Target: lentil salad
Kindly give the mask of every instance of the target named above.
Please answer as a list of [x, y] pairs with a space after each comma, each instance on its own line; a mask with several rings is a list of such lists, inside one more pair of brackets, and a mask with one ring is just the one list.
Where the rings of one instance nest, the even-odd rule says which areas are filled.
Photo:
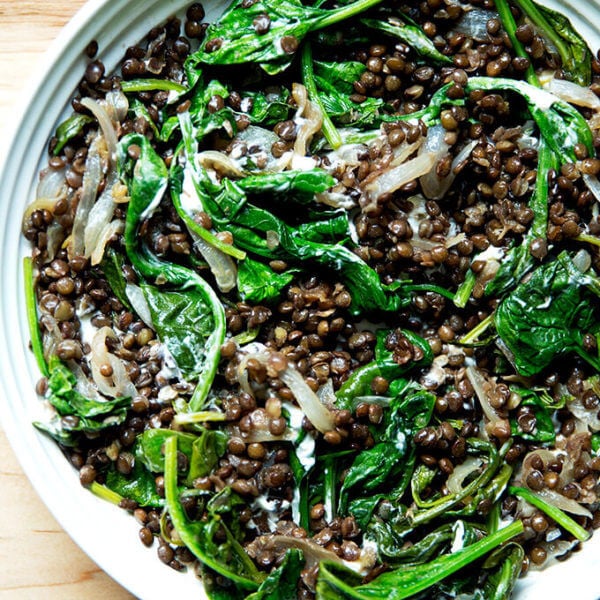
[[[176, 76], [169, 45], [182, 44], [172, 20], [144, 52], [130, 48], [120, 77], [105, 78], [99, 61], [87, 70], [74, 117], [58, 133], [41, 203], [26, 218], [34, 228], [46, 379], [39, 384], [61, 417], [42, 425], [67, 448], [84, 484], [107, 496], [109, 490], [146, 525], [141, 536], [148, 544], [157, 536], [159, 557], [175, 568], [200, 557], [206, 586], [234, 581], [264, 594], [275, 578], [302, 571], [300, 593], [388, 595], [377, 584], [415, 593], [410, 584], [430, 570], [440, 593], [482, 589], [501, 572], [505, 586], [516, 574], [521, 555], [517, 547], [503, 545], [482, 577], [436, 582], [496, 547], [499, 517], [526, 526], [518, 541], [527, 551], [526, 559], [537, 565], [546, 549], [544, 532], [572, 546], [586, 535], [564, 515], [546, 510], [528, 515], [519, 498], [535, 505], [530, 491], [574, 514], [589, 530], [594, 489], [579, 483], [594, 472], [594, 214], [591, 192], [596, 171], [583, 117], [592, 122], [593, 104], [579, 112], [524, 85], [514, 62], [495, 74], [489, 62], [459, 70], [465, 40], [443, 47], [431, 24], [453, 40], [464, 14], [426, 18], [403, 6], [414, 30], [429, 31], [440, 56], [421, 66], [420, 57], [432, 57], [390, 41], [390, 56], [367, 40], [351, 40], [357, 60], [346, 92], [336, 97], [328, 85], [337, 72], [349, 40], [310, 39], [311, 47], [299, 45], [297, 62], [285, 69], [303, 84], [269, 89], [268, 110], [281, 112], [254, 113], [264, 102], [266, 80], [250, 81], [237, 95], [229, 82], [240, 80], [240, 71], [222, 75], [197, 59], [211, 45], [211, 29]], [[560, 330], [548, 362], [514, 315], [538, 290], [556, 289], [558, 307], [574, 307], [574, 321], [565, 328], [555, 317], [541, 314], [539, 326]], [[107, 224], [87, 231], [101, 209], [77, 216], [86, 198], [112, 210]], [[561, 64], [547, 42], [546, 54], [533, 60], [538, 77]], [[475, 551], [467, 562], [454, 543], [450, 570], [439, 574], [452, 539]], [[510, 253], [511, 282], [491, 272]], [[375, 593], [345, 568], [370, 570]], [[399, 581], [399, 565], [420, 565], [410, 582]], [[550, 213], [543, 239], [539, 205], [545, 193]], [[396, 76], [385, 72], [389, 59], [408, 59]], [[558, 368], [553, 357], [567, 350], [579, 357]], [[552, 214], [554, 204], [576, 205], [576, 215]], [[546, 163], [548, 190], [530, 172]], [[444, 516], [463, 517], [450, 539]], [[557, 181], [565, 170], [575, 182], [568, 193]], [[213, 343], [223, 329], [218, 306], [223, 304], [227, 342]], [[378, 9], [366, 17], [399, 27]], [[497, 24], [484, 6], [486, 36]], [[511, 108], [518, 107], [526, 124], [515, 126]], [[169, 184], [170, 198], [149, 210]], [[551, 496], [556, 489], [583, 509]], [[110, 121], [119, 145], [110, 153]], [[576, 455], [578, 478], [564, 459]], [[237, 574], [225, 568], [228, 561], [241, 561]], [[401, 556], [407, 541], [420, 550]], [[102, 172], [94, 194], [93, 168]], [[253, 569], [235, 544], [244, 544]], [[486, 180], [509, 185], [478, 188]], [[548, 414], [557, 418], [552, 439]], [[61, 198], [52, 197], [47, 189], [57, 187]], [[585, 328], [583, 341], [571, 329]], [[470, 497], [485, 482], [486, 493]]]

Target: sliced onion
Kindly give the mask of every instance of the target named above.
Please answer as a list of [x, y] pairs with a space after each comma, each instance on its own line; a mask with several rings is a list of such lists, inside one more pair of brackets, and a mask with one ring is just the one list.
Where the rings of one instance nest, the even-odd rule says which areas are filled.
[[394, 148], [389, 166], [394, 167], [402, 164], [420, 148], [421, 148], [425, 139], [422, 135], [415, 142], [411, 143], [405, 142]]
[[38, 210], [47, 210], [53, 214], [55, 205], [58, 200], [67, 196], [67, 188], [65, 176], [66, 169], [55, 170], [53, 169], [46, 169], [40, 173], [40, 178], [36, 190], [36, 199], [27, 206], [23, 216], [23, 223], [25, 223], [32, 213]]
[[583, 174], [582, 178], [588, 188], [592, 193], [598, 202], [600, 202], [600, 182], [595, 175], [587, 174]]
[[100, 232], [97, 241], [96, 239], [90, 257], [92, 265], [97, 265], [101, 263], [103, 258], [106, 246], [114, 236], [123, 233], [125, 226], [125, 221], [118, 219], [116, 219], [106, 224]]
[[46, 247], [49, 261], [52, 261], [55, 257], [63, 242], [64, 238], [64, 229], [58, 222], [54, 221], [48, 228], [46, 233], [47, 237]]
[[97, 120], [102, 131], [103, 136], [106, 141], [106, 145], [108, 153], [109, 163], [109, 170], [115, 167], [116, 163], [118, 138], [116, 131], [109, 115], [103, 106], [91, 98], [87, 97], [81, 100], [81, 104], [91, 112]]
[[595, 432], [600, 431], [600, 420], [598, 417], [598, 410], [589, 410], [584, 407], [580, 397], [577, 397], [567, 404], [568, 409], [575, 417], [586, 425], [591, 431]]
[[589, 88], [581, 86], [573, 82], [561, 79], [553, 78], [543, 87], [561, 99], [572, 104], [589, 108], [597, 111], [600, 110], [600, 98], [593, 92]]
[[[420, 149], [420, 153], [431, 153], [435, 155], [435, 165], [443, 158], [449, 154], [450, 146], [446, 141], [446, 129], [440, 124], [428, 128], [425, 142]], [[421, 187], [425, 196], [430, 199], [439, 199], [444, 195], [440, 192], [442, 179], [437, 176], [436, 169], [432, 169], [420, 178]]]
[[334, 429], [335, 422], [333, 413], [322, 404], [318, 397], [308, 385], [300, 373], [293, 366], [288, 365], [287, 369], [280, 372], [279, 377], [283, 383], [288, 386], [294, 395], [297, 402], [309, 420], [317, 430], [323, 433]]
[[232, 258], [217, 248], [210, 244], [193, 232], [191, 232], [194, 239], [194, 248], [201, 254], [208, 264], [211, 271], [220, 290], [225, 293], [230, 291], [236, 287], [237, 281], [237, 268]]
[[322, 404], [319, 398], [308, 385], [302, 376], [287, 360], [284, 356], [270, 351], [263, 344], [250, 344], [245, 348], [237, 371], [239, 383], [243, 390], [250, 394], [254, 395], [249, 383], [247, 375], [247, 364], [250, 359], [255, 359], [265, 366], [272, 376], [276, 376], [290, 389], [303, 412], [316, 429], [322, 433], [333, 430], [335, 425], [334, 415], [327, 407]]
[[404, 185], [418, 178], [432, 170], [435, 166], [435, 154], [427, 152], [420, 155], [396, 167], [390, 169], [382, 173], [373, 181], [366, 185], [364, 189], [371, 201], [375, 202], [383, 195], [394, 192]]
[[302, 551], [306, 564], [306, 568], [310, 568], [318, 564], [323, 561], [332, 561], [346, 566], [350, 569], [365, 576], [372, 569], [376, 561], [375, 551], [370, 548], [363, 548], [359, 559], [352, 561], [343, 560], [336, 553], [321, 546], [309, 538], [298, 538], [290, 536], [278, 535], [274, 535], [269, 537], [266, 547], [281, 551], [291, 548], [295, 548]]
[[107, 93], [103, 102], [103, 105], [109, 117], [113, 122], [118, 123], [124, 121], [128, 113], [129, 107], [129, 103], [125, 94], [119, 90], [112, 90]]
[[[99, 329], [95, 334], [91, 344], [91, 355], [89, 359], [93, 379], [101, 393], [114, 398], [124, 396], [135, 396], [137, 392], [135, 387], [129, 378], [123, 361], [108, 351], [106, 345], [107, 338], [117, 339], [116, 335], [110, 327], [106, 326]], [[112, 369], [112, 375], [108, 377], [103, 375], [100, 370], [104, 364], [108, 364]]]
[[315, 196], [316, 201], [327, 206], [349, 210], [355, 206], [356, 202], [344, 191], [340, 191], [330, 190], [331, 191], [321, 192]]
[[451, 494], [458, 494], [462, 491], [465, 480], [471, 475], [479, 471], [483, 464], [483, 460], [479, 457], [467, 457], [464, 462], [456, 466], [453, 471], [448, 477], [446, 484], [446, 486]]
[[246, 175], [245, 171], [241, 168], [237, 162], [227, 155], [221, 152], [213, 150], [207, 150], [196, 155], [196, 161], [206, 169], [212, 169], [221, 175], [230, 177], [233, 176], [239, 178], [243, 177]]
[[102, 176], [102, 169], [100, 149], [104, 142], [102, 136], [97, 136], [90, 145], [86, 161], [80, 197], [74, 218], [71, 234], [70, 252], [72, 256], [85, 254], [85, 247], [84, 234], [87, 224], [90, 212], [95, 203]]
[[276, 231], [272, 230], [268, 230], [266, 233], [266, 239], [267, 247], [272, 250], [276, 249], [280, 244], [280, 239], [279, 235]]
[[149, 305], [141, 287], [138, 286], [132, 283], [127, 283], [125, 290], [126, 296], [135, 312], [146, 325], [153, 330], [155, 329]]
[[484, 413], [487, 418], [492, 425], [502, 420], [504, 420], [492, 406], [488, 396], [488, 391], [492, 385], [479, 369], [473, 366], [468, 366], [466, 369], [466, 375], [474, 390]]
[[530, 490], [531, 493], [548, 503], [566, 512], [580, 516], [583, 516], [591, 519], [593, 516], [591, 512], [578, 502], [559, 493], [554, 490], [545, 488], [539, 491]]
[[306, 170], [314, 168], [315, 164], [314, 159], [306, 156], [308, 152], [308, 147], [315, 133], [321, 130], [323, 119], [320, 109], [308, 99], [308, 93], [305, 87], [295, 82], [292, 87], [292, 96], [298, 107], [294, 121], [299, 125], [295, 142], [291, 164], [293, 169]]
[[484, 42], [489, 40], [489, 35], [487, 29], [487, 24], [489, 20], [497, 16], [493, 11], [476, 7], [469, 10], [465, 9], [461, 17], [453, 28], [454, 32], [466, 34], [468, 37], [478, 41]]

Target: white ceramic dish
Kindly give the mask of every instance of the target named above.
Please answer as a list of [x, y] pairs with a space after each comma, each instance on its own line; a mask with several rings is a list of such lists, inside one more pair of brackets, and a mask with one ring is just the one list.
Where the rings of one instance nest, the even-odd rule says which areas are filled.
[[[154, 549], [145, 549], [138, 540], [136, 521], [124, 512], [98, 499], [81, 487], [76, 474], [53, 441], [38, 433], [31, 425], [40, 406], [33, 387], [40, 376], [27, 344], [29, 337], [25, 315], [21, 260], [29, 252], [28, 245], [20, 234], [22, 209], [32, 200], [39, 170], [46, 160], [46, 144], [56, 125], [68, 112], [69, 100], [84, 70], [86, 62], [83, 51], [93, 38], [99, 42], [99, 55], [109, 70], [113, 69], [129, 46], [139, 41], [150, 28], [190, 3], [190, 0], [91, 0], [61, 33], [49, 52], [46, 62], [15, 131], [0, 178], [0, 289], [3, 295], [0, 310], [0, 353], [4, 362], [0, 378], [0, 417], [10, 441], [25, 471], [38, 493], [65, 530], [97, 564], [136, 596], [144, 600], [162, 600], [166, 597], [205, 598], [200, 582], [193, 577], [179, 574], [159, 562]], [[597, 533], [577, 555], [544, 571], [532, 573], [518, 583], [515, 600], [556, 600], [575, 595], [580, 600], [597, 600], [600, 596], [600, 534]], [[600, 46], [600, 4], [598, 0], [546, 0], [543, 4], [566, 13], [595, 50]], [[204, 1], [208, 20], [219, 14], [227, 3], [223, 0]]]

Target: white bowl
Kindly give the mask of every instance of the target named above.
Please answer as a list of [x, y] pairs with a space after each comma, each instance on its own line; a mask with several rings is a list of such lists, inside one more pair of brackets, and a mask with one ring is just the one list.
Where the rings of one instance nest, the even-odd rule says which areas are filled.
[[[192, 575], [183, 575], [158, 562], [155, 549], [144, 549], [137, 536], [138, 525], [127, 513], [98, 499], [80, 486], [77, 475], [54, 442], [35, 430], [31, 424], [38, 413], [40, 404], [33, 388], [40, 375], [28, 347], [29, 335], [25, 314], [22, 269], [22, 258], [30, 252], [29, 245], [21, 235], [21, 216], [26, 205], [33, 199], [39, 171], [47, 160], [46, 145], [57, 124], [69, 114], [69, 101], [84, 71], [87, 60], [83, 52], [91, 40], [98, 40], [100, 58], [109, 70], [114, 69], [128, 47], [142, 39], [148, 30], [189, 4], [191, 0], [91, 0], [63, 31], [50, 50], [44, 69], [15, 131], [0, 178], [0, 289], [3, 295], [0, 310], [0, 354], [3, 358], [0, 380], [0, 418], [19, 460], [38, 493], [58, 521], [74, 540], [98, 565], [136, 596], [145, 600], [162, 600], [166, 597], [205, 598], [201, 583]], [[596, 534], [581, 551], [566, 561], [543, 571], [531, 573], [518, 583], [515, 599], [520, 600], [559, 600], [575, 594], [579, 600], [597, 600], [600, 596], [600, 534]], [[596, 0], [546, 0], [544, 5], [563, 11], [596, 51], [600, 43], [600, 3]], [[227, 3], [223, 0], [204, 1], [208, 20], [219, 14]]]

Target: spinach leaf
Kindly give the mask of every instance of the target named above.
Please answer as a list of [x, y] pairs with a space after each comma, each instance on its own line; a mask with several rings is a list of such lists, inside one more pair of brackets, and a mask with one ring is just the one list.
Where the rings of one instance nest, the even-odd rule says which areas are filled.
[[[198, 383], [189, 405], [190, 411], [195, 412], [202, 407], [215, 375], [220, 354], [220, 347], [225, 337], [225, 318], [223, 306], [210, 285], [194, 271], [180, 265], [163, 261], [154, 255], [138, 234], [142, 220], [150, 216], [164, 195], [168, 185], [168, 174], [164, 163], [145, 136], [138, 134], [130, 134], [121, 139], [118, 148], [118, 166], [121, 177], [128, 185], [130, 200], [127, 211], [124, 237], [128, 257], [135, 269], [144, 277], [167, 283], [175, 290], [155, 292], [151, 290], [147, 296], [154, 305], [154, 310], [166, 308], [168, 304], [176, 303], [181, 308], [188, 308], [192, 313], [182, 318], [186, 323], [200, 327], [199, 331], [185, 331], [180, 327], [174, 328], [157, 316], [158, 327], [169, 336], [169, 344], [176, 349], [188, 348], [201, 354], [185, 358], [182, 351], [180, 358], [184, 361], [183, 370], [191, 369], [192, 374], [197, 375]], [[208, 334], [198, 318], [201, 313], [209, 317], [213, 330]], [[128, 148], [134, 144], [140, 149], [139, 158], [133, 162], [127, 152]]]
[[38, 320], [37, 298], [36, 291], [36, 283], [33, 272], [33, 260], [29, 257], [25, 257], [23, 261], [23, 274], [25, 290], [24, 289], [26, 308], [26, 312], [32, 350], [39, 369], [43, 376], [48, 377], [49, 373], [48, 367], [45, 356], [42, 335], [39, 325]]
[[47, 401], [57, 410], [57, 416], [47, 423], [35, 422], [35, 426], [46, 433], [65, 446], [76, 446], [78, 441], [78, 433], [96, 433], [108, 428], [121, 424], [127, 416], [127, 409], [130, 405], [131, 398], [125, 397], [108, 400], [98, 400], [87, 398], [77, 391], [76, 387], [77, 381], [72, 371], [55, 356], [51, 356], [48, 365], [49, 372]]
[[560, 160], [560, 164], [577, 161], [574, 146], [579, 143], [583, 144], [593, 156], [594, 150], [592, 133], [585, 119], [577, 109], [550, 93], [524, 82], [505, 78], [477, 77], [471, 77], [465, 87], [467, 93], [477, 89], [486, 91], [493, 90], [506, 90], [519, 94], [527, 103], [529, 111], [550, 149]]
[[350, 94], [354, 93], [354, 89], [353, 84], [360, 79], [360, 77], [366, 70], [366, 64], [357, 61], [335, 62], [331, 62], [315, 60], [313, 64], [315, 75], [331, 84], [336, 89], [345, 94]]
[[164, 466], [164, 446], [167, 440], [171, 437], [178, 437], [178, 450], [191, 459], [193, 445], [196, 438], [195, 434], [188, 433], [167, 429], [147, 429], [138, 436], [136, 442], [136, 459], [144, 464], [148, 470], [154, 473], [158, 473], [163, 472]]
[[295, 270], [287, 271], [283, 273], [277, 273], [264, 263], [248, 258], [238, 264], [238, 289], [242, 300], [257, 303], [268, 303], [276, 301], [280, 296], [282, 289], [291, 283], [294, 277]]
[[398, 540], [384, 536], [378, 537], [378, 550], [380, 557], [384, 557], [387, 564], [397, 567], [403, 564], [419, 564], [428, 562], [436, 556], [449, 551], [456, 539], [464, 546], [470, 545], [482, 537], [482, 529], [462, 520], [458, 520], [453, 523], [444, 524], [411, 544], [398, 544]]
[[382, 32], [405, 43], [421, 57], [437, 64], [443, 65], [452, 64], [452, 59], [439, 52], [431, 40], [416, 23], [404, 15], [391, 17], [386, 20], [366, 19], [360, 19], [361, 23], [372, 29]]
[[142, 283], [141, 287], [152, 317], [153, 326], [160, 339], [167, 347], [186, 379], [195, 379], [205, 371], [207, 359], [206, 352], [216, 324], [213, 317], [212, 308], [205, 297], [198, 289], [180, 290], [161, 290], [154, 286]]
[[101, 266], [102, 271], [112, 291], [121, 303], [130, 310], [133, 310], [126, 293], [127, 282], [124, 276], [122, 269], [125, 263], [124, 257], [113, 248], [108, 248], [104, 255]]
[[[205, 39], [197, 52], [193, 54], [190, 60], [196, 64], [230, 65], [254, 63], [259, 64], [268, 74], [276, 74], [286, 69], [292, 61], [299, 44], [308, 33], [327, 27], [361, 13], [382, 1], [380, 0], [358, 0], [348, 5], [331, 10], [326, 10], [315, 7], [305, 6], [298, 0], [281, 0], [276, 3], [261, 1], [256, 2], [246, 7], [241, 0], [235, 0], [224, 13], [218, 22], [211, 24], [207, 30]], [[269, 29], [263, 33], [258, 33], [254, 24], [255, 19], [266, 14], [270, 20]]]
[[[378, 492], [382, 494], [379, 499], [384, 497], [397, 499], [401, 497], [409, 484], [413, 471], [416, 458], [416, 449], [412, 439], [416, 432], [426, 426], [431, 418], [435, 401], [434, 395], [421, 389], [412, 389], [408, 383], [402, 392], [391, 401], [386, 416], [385, 430], [379, 437], [379, 442], [370, 449], [364, 450], [357, 455], [346, 474], [340, 492], [340, 512], [345, 513], [347, 505], [363, 529], [367, 524], [376, 505], [369, 502], [365, 504], [363, 496], [368, 496], [367, 500]], [[359, 491], [358, 506], [350, 499], [351, 495], [358, 487]]]
[[524, 555], [524, 550], [519, 544], [511, 542], [505, 546], [495, 551], [487, 558], [482, 568], [485, 571], [491, 571], [487, 576], [483, 584], [483, 587], [480, 593], [481, 600], [510, 600], [514, 586], [521, 573], [522, 566]]
[[567, 17], [549, 8], [531, 0], [515, 0], [515, 3], [535, 26], [537, 31], [550, 42], [549, 47], [555, 48], [561, 60], [561, 65], [564, 72], [569, 79], [582, 86], [588, 86], [591, 81], [591, 64], [592, 54], [586, 42], [575, 30]]
[[529, 271], [535, 267], [536, 262], [530, 251], [531, 244], [537, 239], [546, 240], [549, 199], [549, 179], [551, 170], [559, 168], [555, 155], [550, 149], [546, 140], [542, 136], [538, 153], [538, 164], [537, 175], [534, 193], [529, 204], [534, 213], [534, 217], [531, 225], [521, 244], [510, 249], [494, 277], [486, 286], [485, 291], [486, 295], [500, 296], [518, 283]]
[[217, 466], [220, 458], [224, 455], [229, 437], [224, 431], [202, 429], [193, 442], [187, 479], [187, 483], [191, 486], [196, 478], [208, 476]]
[[[385, 340], [390, 332], [386, 330], [382, 330], [377, 333], [376, 355], [374, 361], [355, 370], [341, 387], [336, 394], [336, 407], [340, 409], [353, 410], [358, 402], [357, 397], [372, 395], [371, 384], [375, 377], [380, 376], [392, 381], [398, 378], [419, 366], [428, 366], [433, 360], [433, 354], [427, 341], [409, 330], [402, 330], [401, 334], [412, 344], [422, 352], [422, 358], [416, 361], [412, 360], [404, 364], [400, 364], [394, 360], [393, 353], [385, 348]], [[410, 390], [405, 387], [406, 381], [401, 380], [396, 383], [397, 388], [390, 388], [390, 393], [397, 395]]]
[[269, 574], [257, 591], [247, 596], [246, 600], [294, 600], [298, 597], [297, 584], [302, 570], [304, 566], [304, 560], [300, 550], [292, 548], [288, 550], [280, 566]]
[[315, 195], [326, 191], [336, 184], [336, 180], [323, 169], [314, 168], [306, 171], [293, 170], [274, 173], [264, 173], [246, 176], [238, 181], [238, 185], [246, 194], [270, 194], [286, 199], [291, 195], [303, 203], [307, 203], [314, 200]]
[[94, 120], [86, 114], [76, 113], [61, 123], [57, 128], [55, 134], [57, 142], [53, 150], [54, 157], [56, 156], [61, 152], [64, 147], [72, 138], [76, 137], [82, 133], [85, 126]]
[[[377, 310], [392, 311], [407, 303], [409, 298], [398, 293], [390, 293], [390, 289], [381, 282], [377, 273], [353, 252], [331, 236], [338, 232], [342, 220], [306, 223], [296, 227], [289, 225], [271, 212], [249, 203], [243, 189], [245, 179], [235, 182], [224, 177], [219, 184], [212, 183], [203, 169], [197, 169], [194, 182], [198, 196], [202, 200], [203, 208], [212, 217], [213, 227], [226, 229], [232, 233], [238, 247], [269, 260], [280, 259], [291, 262], [301, 262], [309, 260], [339, 272], [352, 296], [352, 311], [357, 314], [363, 311]], [[276, 245], [270, 243], [268, 237], [274, 235], [278, 241]]]
[[551, 414], [556, 410], [563, 407], [565, 403], [564, 398], [556, 403], [546, 390], [521, 388], [517, 386], [511, 386], [511, 391], [517, 393], [521, 398], [520, 406], [527, 406], [531, 408], [536, 420], [535, 428], [530, 432], [524, 432], [520, 427], [518, 421], [514, 417], [510, 419], [511, 429], [513, 436], [517, 436], [529, 441], [535, 441], [541, 444], [552, 444], [555, 440], [555, 429]]
[[[226, 522], [236, 506], [236, 498], [225, 488], [224, 492], [212, 498], [208, 505], [204, 520], [190, 520], [180, 502], [177, 481], [177, 437], [171, 436], [165, 442], [164, 478], [165, 482], [165, 503], [173, 524], [181, 539], [188, 548], [203, 564], [234, 583], [239, 590], [256, 591], [264, 579], [264, 575], [258, 571], [250, 558], [233, 534]], [[218, 537], [224, 534], [224, 541]]]
[[526, 80], [531, 84], [539, 88], [541, 86], [530, 58], [525, 49], [523, 44], [516, 35], [517, 25], [508, 0], [494, 0], [495, 5], [503, 27], [509, 38], [516, 56], [525, 59], [530, 63], [525, 71]]
[[519, 521], [515, 521], [506, 527], [478, 541], [455, 552], [441, 555], [424, 564], [404, 565], [400, 568], [385, 572], [367, 583], [357, 586], [352, 584], [352, 576], [345, 567], [335, 563], [321, 562], [317, 584], [317, 597], [332, 598], [331, 590], [337, 592], [339, 597], [361, 600], [385, 598], [389, 600], [402, 600], [427, 589], [487, 554], [505, 542], [522, 533], [524, 525]]
[[502, 345], [506, 350], [512, 364], [520, 375], [529, 376], [537, 374], [559, 356], [575, 352], [596, 369], [600, 371], [600, 358], [590, 353], [584, 348], [583, 339], [586, 332], [597, 332], [600, 326], [596, 315], [597, 297], [600, 293], [596, 278], [579, 270], [567, 253], [562, 252], [557, 259], [537, 268], [528, 281], [522, 283], [499, 304], [494, 316], [494, 323]]
[[136, 460], [132, 471], [129, 475], [125, 475], [117, 471], [113, 462], [106, 474], [106, 481], [105, 485], [111, 490], [126, 498], [133, 500], [143, 507], [147, 507], [158, 508], [164, 506], [164, 499], [157, 494], [156, 489], [155, 477], [140, 461]]

